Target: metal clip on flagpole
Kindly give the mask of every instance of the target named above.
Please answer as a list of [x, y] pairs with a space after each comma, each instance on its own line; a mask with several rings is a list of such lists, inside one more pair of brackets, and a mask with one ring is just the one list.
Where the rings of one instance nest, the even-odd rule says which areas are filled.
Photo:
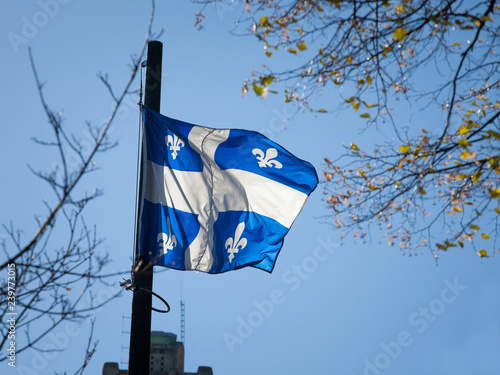
[[165, 304], [167, 308], [166, 310], [162, 310], [151, 307], [152, 310], [156, 312], [163, 313], [167, 313], [170, 311], [170, 307], [167, 301], [161, 297], [161, 296], [154, 292], [150, 290], [144, 289], [146, 288], [137, 287], [134, 282], [133, 282], [129, 279], [122, 279], [124, 280], [120, 283], [120, 287], [125, 287], [126, 290], [132, 290], [137, 289], [151, 294], [156, 297]]

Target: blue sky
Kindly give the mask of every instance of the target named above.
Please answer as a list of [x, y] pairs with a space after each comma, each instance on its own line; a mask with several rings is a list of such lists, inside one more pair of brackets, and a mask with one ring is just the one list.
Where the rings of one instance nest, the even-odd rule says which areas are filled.
[[[339, 232], [325, 222], [323, 187], [318, 186], [289, 233], [272, 275], [252, 268], [215, 276], [192, 272], [168, 271], [155, 275], [154, 290], [169, 301], [173, 311], [167, 315], [153, 314], [153, 329], [180, 333], [180, 298], [186, 302], [186, 371], [195, 372], [199, 365], [211, 366], [217, 375], [332, 373], [350, 375], [497, 374], [500, 366], [500, 294], [499, 257], [481, 261], [470, 247], [441, 254], [438, 265], [427, 249], [410, 258], [376, 240], [370, 243], [340, 241]], [[1, 103], [3, 110], [3, 134], [0, 138], [2, 223], [14, 222], [28, 239], [37, 226], [32, 217], [44, 213], [43, 199], [54, 200], [48, 187], [34, 177], [26, 166], [47, 170], [56, 157], [31, 141], [34, 135], [42, 139], [48, 130], [29, 63], [27, 47], [32, 48], [40, 77], [46, 81], [46, 99], [53, 108], [63, 111], [68, 126], [82, 137], [86, 119], [97, 124], [107, 117], [113, 102], [95, 74], [105, 72], [119, 91], [127, 79], [129, 56], [141, 48], [150, 12], [148, 2], [51, 0], [38, 2], [0, 1]], [[324, 156], [333, 159], [342, 152], [342, 143], [368, 145], [383, 136], [378, 132], [359, 134], [364, 125], [358, 115], [352, 112], [325, 115], [297, 114], [278, 97], [261, 100], [250, 94], [241, 99], [241, 83], [268, 58], [255, 38], [230, 35], [240, 11], [237, 7], [208, 8], [202, 32], [193, 27], [199, 7], [184, 0], [158, 3], [154, 30], [165, 30], [159, 39], [164, 45], [161, 113], [184, 121], [212, 127], [252, 129], [264, 133], [297, 156], [312, 163], [321, 175]], [[138, 115], [137, 98], [129, 98], [111, 134], [120, 146], [95, 158], [101, 170], [88, 177], [80, 189], [102, 188], [105, 194], [89, 206], [85, 220], [107, 239], [101, 248], [113, 257], [112, 270], [129, 270], [132, 252]], [[128, 292], [96, 312], [96, 336], [100, 345], [86, 373], [101, 373], [104, 361], [119, 362], [127, 357], [128, 336], [121, 333], [129, 328], [129, 320], [122, 324], [122, 315], [130, 315], [132, 293]], [[59, 343], [66, 350], [48, 357], [29, 350], [16, 358], [29, 374], [47, 374], [66, 370], [70, 373], [81, 360], [90, 324], [83, 322], [77, 327], [61, 328], [53, 338], [69, 337]], [[95, 291], [103, 298], [119, 289], [115, 286]], [[442, 114], [426, 114], [426, 123], [440, 122]], [[12, 43], [9, 32], [25, 37], [22, 43]], [[2, 373], [22, 374], [0, 363]], [[335, 99], [335, 95], [316, 98], [322, 104]], [[25, 25], [36, 22], [34, 30]], [[287, 61], [276, 60], [277, 67]]]

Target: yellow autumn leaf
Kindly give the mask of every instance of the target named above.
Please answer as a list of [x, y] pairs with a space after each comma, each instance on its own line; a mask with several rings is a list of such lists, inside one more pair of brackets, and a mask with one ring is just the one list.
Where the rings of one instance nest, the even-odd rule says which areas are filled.
[[484, 249], [481, 250], [477, 253], [479, 257], [487, 257], [488, 255], [487, 256], [487, 251]]
[[395, 5], [394, 6], [394, 7], [397, 12], [406, 13], [406, 11], [403, 5], [397, 4]]
[[473, 109], [469, 109], [468, 112], [463, 116], [467, 118], [471, 116], [470, 115], [474, 113], [475, 111]]
[[496, 188], [494, 189], [490, 189], [489, 191], [491, 198], [496, 199], [498, 199], [500, 196], [500, 188]]
[[382, 55], [385, 57], [388, 53], [392, 51], [392, 48], [388, 46], [387, 47], [386, 46], [382, 52]]
[[256, 95], [261, 96], [263, 95], [263, 91], [264, 91], [262, 87], [254, 83], [253, 84], [253, 89]]
[[489, 240], [490, 238], [488, 234], [484, 233], [482, 233], [481, 236], [483, 238], [486, 240]]
[[399, 148], [399, 150], [400, 152], [405, 154], [409, 152], [411, 148], [409, 145], [401, 145]]
[[467, 160], [469, 160], [475, 158], [477, 154], [477, 151], [475, 151], [471, 153], [467, 150], [466, 150], [460, 155], [462, 159]]
[[405, 29], [401, 28], [397, 28], [394, 32], [393, 35], [397, 40], [401, 42], [405, 40], [407, 33]]
[[305, 43], [301, 43], [297, 45], [298, 50], [303, 51], [303, 50], [307, 50], [307, 47]]
[[359, 116], [362, 118], [369, 118], [371, 117], [369, 113], [364, 113]]
[[491, 137], [493, 137], [497, 139], [498, 140], [500, 140], [500, 133], [498, 132], [496, 132], [492, 130], [487, 130], [486, 133]]
[[443, 250], [447, 250], [447, 247], [444, 245], [437, 243], [436, 245], [438, 249]]
[[474, 173], [472, 177], [473, 183], [475, 183], [479, 182], [481, 177], [482, 173], [481, 171], [478, 171], [474, 172]]

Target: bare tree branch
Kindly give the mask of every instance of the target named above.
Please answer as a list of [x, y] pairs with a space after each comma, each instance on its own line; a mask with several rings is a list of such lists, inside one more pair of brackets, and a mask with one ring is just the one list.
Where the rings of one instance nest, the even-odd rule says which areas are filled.
[[[155, 9], [153, 2], [145, 40], [131, 67], [130, 75], [121, 91], [115, 91], [107, 80], [100, 79], [107, 88], [114, 104], [107, 122], [102, 126], [94, 127], [87, 120], [88, 138], [85, 143], [69, 131], [61, 114], [53, 110], [46, 101], [45, 83], [41, 81], [31, 48], [28, 55], [42, 106], [52, 132], [49, 139], [32, 139], [38, 145], [57, 149], [58, 164], [49, 171], [39, 171], [29, 167], [36, 177], [48, 183], [56, 198], [55, 202], [43, 201], [47, 211], [46, 215], [35, 215], [38, 227], [35, 233], [25, 242], [23, 232], [11, 223], [3, 226], [9, 238], [0, 244], [6, 260], [0, 265], [0, 270], [8, 270], [15, 275], [15, 283], [0, 276], [0, 349], [5, 349], [11, 332], [6, 317], [10, 307], [8, 296], [14, 293], [11, 285], [15, 285], [16, 337], [16, 355], [30, 348], [44, 352], [53, 350], [44, 346], [42, 340], [60, 327], [63, 322], [77, 322], [92, 316], [93, 312], [118, 296], [122, 290], [115, 284], [110, 283], [123, 273], [106, 271], [110, 260], [107, 254], [101, 255], [97, 251], [103, 240], [98, 238], [96, 229], [86, 225], [83, 215], [87, 205], [102, 194], [99, 189], [81, 193], [84, 177], [95, 170], [94, 162], [97, 152], [105, 152], [117, 145], [109, 140], [109, 127], [117, 120], [117, 114], [126, 96], [130, 94], [151, 36]], [[92, 318], [91, 329], [82, 366], [74, 374], [82, 374], [96, 349], [97, 343], [93, 338], [94, 322]], [[104, 298], [93, 292], [98, 284], [109, 289]], [[1, 350], [0, 362], [8, 360], [8, 350]]]

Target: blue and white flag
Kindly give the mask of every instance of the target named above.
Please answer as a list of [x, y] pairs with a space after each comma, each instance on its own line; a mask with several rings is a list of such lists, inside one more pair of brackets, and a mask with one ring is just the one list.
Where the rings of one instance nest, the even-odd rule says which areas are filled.
[[140, 253], [148, 262], [180, 270], [195, 270], [210, 273], [220, 273], [249, 266], [271, 272], [285, 236], [318, 182], [316, 171], [312, 165], [295, 157], [283, 148], [257, 132], [231, 129], [216, 129], [193, 125], [163, 116], [144, 106], [143, 168], [143, 180], [140, 219]]

